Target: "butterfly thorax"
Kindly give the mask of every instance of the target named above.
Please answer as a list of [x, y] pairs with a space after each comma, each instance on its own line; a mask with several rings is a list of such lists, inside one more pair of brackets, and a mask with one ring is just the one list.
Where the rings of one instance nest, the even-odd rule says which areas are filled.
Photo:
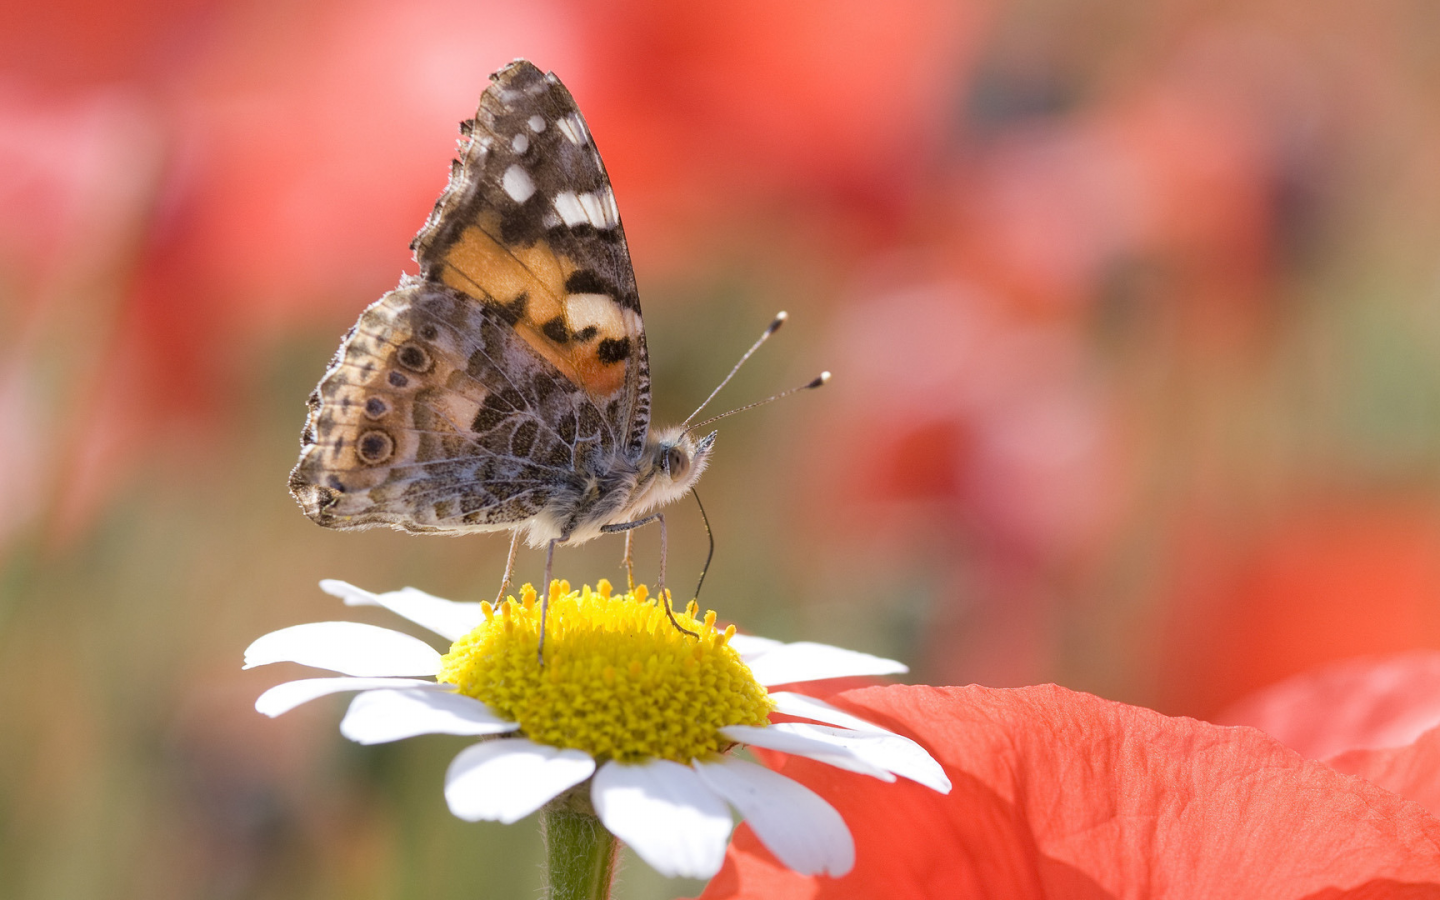
[[708, 464], [714, 433], [697, 441], [677, 427], [648, 437], [639, 462], [631, 466], [621, 459], [612, 460], [608, 471], [577, 473], [575, 489], [557, 493], [542, 511], [528, 523], [527, 542], [536, 548], [553, 539], [573, 544], [588, 541], [600, 535], [604, 527], [638, 520], [651, 511], [667, 504], [690, 489]]

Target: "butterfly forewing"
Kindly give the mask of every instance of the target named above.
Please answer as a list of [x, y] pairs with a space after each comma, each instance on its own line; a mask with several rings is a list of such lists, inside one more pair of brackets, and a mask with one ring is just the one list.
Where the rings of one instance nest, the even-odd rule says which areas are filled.
[[500, 308], [513, 323], [515, 332], [568, 379], [583, 388], [600, 412], [617, 451], [637, 459], [649, 425], [649, 377], [643, 326], [633, 272], [611, 184], [584, 119], [564, 85], [527, 62], [517, 61], [494, 75], [474, 119], [464, 125], [468, 133], [447, 188], [413, 244], [423, 278], [448, 285], [482, 303]]

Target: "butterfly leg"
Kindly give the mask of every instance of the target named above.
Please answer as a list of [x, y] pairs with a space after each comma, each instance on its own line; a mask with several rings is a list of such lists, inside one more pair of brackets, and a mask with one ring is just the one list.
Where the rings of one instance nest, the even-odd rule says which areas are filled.
[[544, 663], [543, 650], [545, 638], [552, 571], [553, 555], [556, 544], [560, 542], [565, 538], [553, 539], [548, 542], [541, 599], [541, 617], [539, 642], [537, 653], [539, 664], [543, 667]]
[[659, 522], [661, 535], [660, 558], [660, 572], [657, 581], [657, 594], [662, 600], [667, 615], [673, 627], [684, 633], [698, 638], [698, 634], [683, 627], [675, 618], [669, 595], [664, 586], [666, 562], [667, 536], [664, 513], [656, 513], [642, 519], [626, 523], [619, 523], [602, 526], [600, 530], [605, 533], [627, 532], [627, 550], [632, 530], [652, 522]]
[[495, 602], [497, 608], [505, 598], [506, 592], [512, 582], [512, 577], [521, 533], [518, 529], [513, 532], [503, 578]]
[[633, 529], [625, 531], [625, 546], [623, 560], [623, 564], [627, 573], [627, 583], [629, 591], [633, 591], [635, 586], [633, 570], [633, 539], [634, 531]]

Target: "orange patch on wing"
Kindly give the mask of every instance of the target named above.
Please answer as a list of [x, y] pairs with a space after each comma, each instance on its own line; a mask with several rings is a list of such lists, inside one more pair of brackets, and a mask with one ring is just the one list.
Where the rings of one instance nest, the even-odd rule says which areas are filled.
[[601, 363], [595, 354], [591, 353], [576, 359], [575, 364], [580, 376], [580, 381], [592, 397], [601, 398], [608, 398], [624, 389], [627, 364], [619, 363], [606, 365]]
[[[494, 236], [500, 231], [497, 213], [487, 210], [478, 223], [467, 227], [443, 255], [442, 281], [482, 303], [511, 304], [523, 294], [526, 298], [524, 313], [515, 326], [516, 333], [574, 383], [581, 385], [593, 399], [604, 401], [625, 390], [628, 362], [602, 364], [597, 356], [598, 341], [605, 337], [617, 338], [629, 336], [615, 299], [597, 297], [587, 304], [583, 322], [577, 320], [564, 288], [566, 279], [578, 268], [572, 260], [557, 254], [542, 240], [528, 247], [506, 246]], [[584, 343], [557, 343], [542, 332], [544, 324], [559, 317], [571, 335], [590, 324], [599, 326], [599, 337]], [[595, 315], [596, 302], [610, 304], [610, 315]]]
[[[526, 319], [542, 322], [561, 314], [566, 273], [562, 271], [559, 259], [542, 242], [527, 248], [506, 247], [491, 235], [499, 225], [484, 222], [467, 227], [443, 257], [445, 267], [442, 276], [447, 285], [475, 297], [477, 288], [501, 304], [509, 304], [524, 292], [528, 297]], [[477, 296], [482, 301], [490, 298]]]

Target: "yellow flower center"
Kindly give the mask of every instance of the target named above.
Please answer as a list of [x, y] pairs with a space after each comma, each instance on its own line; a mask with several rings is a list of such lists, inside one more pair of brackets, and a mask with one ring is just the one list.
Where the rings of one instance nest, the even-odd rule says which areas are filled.
[[460, 692], [484, 702], [499, 715], [520, 723], [522, 733], [537, 743], [582, 750], [599, 761], [637, 762], [653, 756], [683, 763], [718, 751], [730, 743], [717, 730], [727, 725], [765, 725], [773, 703], [728, 642], [735, 628], [716, 630], [713, 610], [699, 620], [694, 602], [675, 616], [682, 626], [699, 634], [698, 639], [674, 629], [663, 608], [642, 584], [626, 595], [612, 595], [611, 584], [601, 579], [594, 590], [572, 591], [567, 581], [552, 583], [542, 667], [537, 656], [541, 611], [532, 585], [523, 586], [518, 604], [512, 596], [496, 609], [485, 603], [485, 622], [455, 643], [443, 658], [438, 681], [456, 684]]

